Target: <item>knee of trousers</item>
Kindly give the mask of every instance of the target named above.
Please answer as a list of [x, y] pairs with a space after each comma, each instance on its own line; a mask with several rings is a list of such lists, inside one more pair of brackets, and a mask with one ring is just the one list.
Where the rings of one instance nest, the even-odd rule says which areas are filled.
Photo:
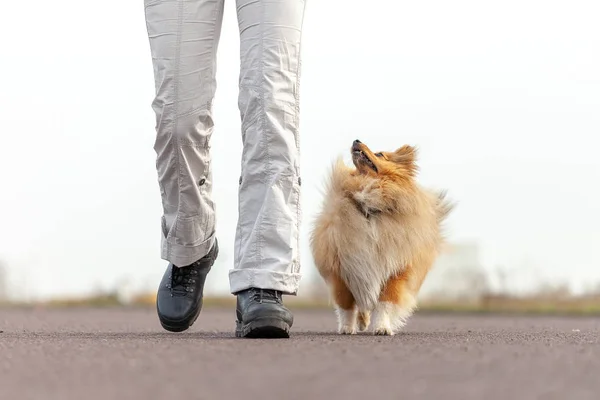
[[214, 128], [213, 114], [209, 106], [203, 108], [187, 111], [179, 114], [177, 109], [173, 110], [166, 110], [160, 115], [157, 130], [157, 140], [172, 140], [178, 147], [185, 146], [203, 147], [208, 148], [210, 139]]

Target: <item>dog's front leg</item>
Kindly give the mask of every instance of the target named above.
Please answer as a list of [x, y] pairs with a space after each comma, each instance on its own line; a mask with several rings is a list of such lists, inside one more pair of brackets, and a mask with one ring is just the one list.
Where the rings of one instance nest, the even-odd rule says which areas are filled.
[[392, 327], [392, 316], [396, 307], [393, 303], [386, 301], [377, 303], [375, 311], [373, 326], [373, 333], [376, 335], [394, 335]]
[[412, 281], [415, 275], [411, 275], [407, 270], [396, 276], [391, 277], [386, 283], [379, 297], [377, 305], [375, 309], [374, 324], [374, 335], [393, 335], [399, 328], [403, 327], [406, 321], [412, 314], [416, 306], [415, 296], [408, 283]]
[[358, 309], [354, 297], [344, 282], [338, 275], [334, 275], [331, 280], [331, 287], [336, 311], [338, 318], [338, 333], [343, 334], [356, 334], [357, 330]]
[[352, 335], [357, 333], [357, 324], [358, 308], [354, 307], [350, 309], [344, 309], [339, 306], [336, 306], [336, 309], [338, 317], [338, 333]]

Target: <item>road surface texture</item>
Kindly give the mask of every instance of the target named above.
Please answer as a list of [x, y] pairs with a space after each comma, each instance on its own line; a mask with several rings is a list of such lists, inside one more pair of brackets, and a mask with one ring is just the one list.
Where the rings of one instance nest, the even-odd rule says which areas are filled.
[[31, 310], [0, 309], [0, 399], [88, 400], [121, 399], [257, 399], [264, 400], [327, 399], [411, 399], [478, 400], [555, 399], [568, 400], [600, 398], [600, 318], [416, 314], [402, 333], [393, 337], [375, 337], [369, 334], [337, 336], [333, 311], [297, 311], [292, 338], [275, 340], [235, 339], [233, 310], [206, 309], [189, 332], [174, 334], [161, 330], [153, 309], [93, 309]]

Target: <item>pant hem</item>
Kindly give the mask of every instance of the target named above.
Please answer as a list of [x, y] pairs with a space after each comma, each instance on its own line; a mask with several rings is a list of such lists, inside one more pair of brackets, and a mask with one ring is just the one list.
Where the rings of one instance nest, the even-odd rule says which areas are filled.
[[230, 291], [234, 295], [238, 292], [251, 288], [266, 289], [281, 291], [285, 294], [294, 296], [297, 294], [301, 277], [301, 273], [287, 273], [258, 269], [233, 269], [229, 271]]
[[195, 246], [185, 246], [173, 243], [168, 243], [167, 239], [163, 238], [162, 243], [162, 247], [161, 258], [173, 264], [178, 267], [181, 267], [189, 265], [207, 255], [210, 250], [213, 246], [215, 241], [215, 235], [212, 235], [209, 239]]

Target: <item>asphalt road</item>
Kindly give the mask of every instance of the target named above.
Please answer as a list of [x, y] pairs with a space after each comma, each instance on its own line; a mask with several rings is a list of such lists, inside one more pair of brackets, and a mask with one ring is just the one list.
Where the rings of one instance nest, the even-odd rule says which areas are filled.
[[263, 400], [328, 399], [461, 399], [493, 400], [540, 399], [599, 399], [600, 393], [600, 318], [431, 315], [419, 314], [412, 318], [404, 333], [391, 337], [375, 337], [371, 335], [339, 336], [334, 333], [335, 321], [333, 312], [296, 310], [292, 338], [276, 340], [236, 339], [233, 334], [234, 310], [204, 310], [196, 324], [187, 333], [173, 334], [161, 330], [153, 310], [82, 309], [60, 310], [0, 310], [0, 399], [88, 400], [113, 399], [259, 399]]

